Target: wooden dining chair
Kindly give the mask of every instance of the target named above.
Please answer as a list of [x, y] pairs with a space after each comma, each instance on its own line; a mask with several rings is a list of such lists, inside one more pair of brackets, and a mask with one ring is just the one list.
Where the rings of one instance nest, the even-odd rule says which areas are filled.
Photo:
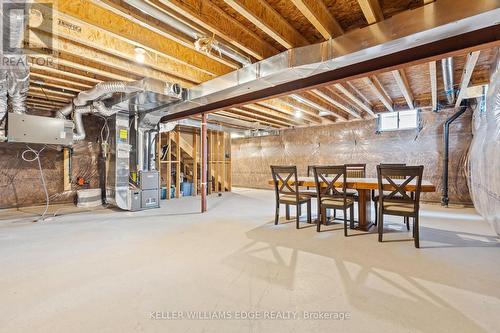
[[311, 196], [303, 195], [299, 192], [299, 186], [296, 166], [271, 166], [272, 175], [274, 184], [276, 199], [275, 225], [278, 225], [279, 215], [279, 208], [280, 204], [286, 204], [286, 215], [287, 221], [290, 217], [289, 208], [292, 205], [296, 206], [296, 228], [299, 229], [300, 207], [303, 203], [307, 204], [307, 219], [308, 223], [312, 223], [311, 200]]
[[[392, 166], [381, 166], [377, 166], [378, 186], [379, 193], [390, 190], [389, 194], [379, 195], [379, 199], [378, 238], [379, 242], [383, 242], [383, 237], [384, 215], [402, 216], [408, 219], [413, 218], [413, 236], [416, 248], [419, 248], [419, 210], [420, 198], [423, 170], [424, 166], [402, 166], [398, 167]], [[412, 191], [414, 195], [408, 195], [406, 187], [410, 182], [413, 187]]]
[[[314, 175], [318, 198], [319, 214], [317, 224], [317, 231], [320, 232], [321, 224], [326, 224], [326, 209], [339, 209], [343, 210], [344, 224], [344, 235], [348, 237], [347, 230], [347, 209], [350, 208], [350, 228], [354, 228], [354, 200], [347, 196], [346, 186], [347, 180], [347, 174], [345, 165], [339, 166], [318, 166], [314, 167]], [[334, 186], [337, 181], [342, 181], [342, 187]]]
[[[366, 176], [366, 164], [345, 164], [346, 168], [347, 176], [347, 178], [365, 178]], [[359, 200], [359, 196], [357, 190], [353, 189], [347, 189], [347, 195], [352, 198], [353, 198], [355, 202]]]
[[[372, 200], [374, 203], [375, 218], [374, 225], [377, 226], [378, 220], [378, 212], [377, 214], [378, 208], [379, 194], [378, 190], [372, 190], [371, 195], [372, 196]], [[386, 163], [381, 163], [380, 166], [385, 167], [403, 167], [407, 165], [404, 163], [392, 163], [394, 164]], [[407, 230], [409, 230], [409, 219], [405, 218], [405, 222], [407, 227]], [[404, 179], [404, 177], [396, 177], [393, 179]], [[384, 191], [384, 193], [382, 193], [386, 195], [390, 193], [389, 191]]]
[[[317, 196], [316, 188], [312, 188], [308, 186], [307, 186], [305, 190], [301, 190], [301, 194], [310, 196], [312, 198], [316, 198]], [[311, 177], [314, 176], [314, 170], [313, 172], [314, 166], [315, 165], [309, 165], [307, 168], [307, 177]]]

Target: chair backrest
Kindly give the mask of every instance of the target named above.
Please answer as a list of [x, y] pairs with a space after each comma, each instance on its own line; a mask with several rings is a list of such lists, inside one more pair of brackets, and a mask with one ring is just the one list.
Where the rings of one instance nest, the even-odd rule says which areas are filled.
[[[380, 207], [383, 207], [385, 200], [397, 200], [401, 202], [414, 204], [415, 211], [418, 211], [419, 207], [423, 170], [424, 166], [389, 166], [377, 165], [378, 187], [380, 194], [384, 191], [384, 185], [392, 187], [389, 189], [385, 189], [386, 192], [391, 192], [388, 195], [379, 195]], [[411, 196], [407, 194], [406, 186], [410, 184], [415, 186], [412, 190], [415, 194]]]
[[345, 164], [346, 168], [347, 176], [349, 178], [365, 178], [366, 176], [366, 164]]
[[280, 194], [296, 195], [298, 200], [299, 193], [298, 186], [297, 174], [297, 170], [296, 166], [271, 166], [272, 175], [277, 199], [279, 199]]
[[[345, 165], [339, 165], [337, 166], [315, 166], [313, 170], [314, 170], [314, 174], [317, 194], [319, 202], [321, 202], [321, 199], [326, 197], [343, 198], [345, 202], [347, 196], [346, 185], [347, 179], [347, 174]], [[335, 182], [342, 182], [342, 186], [335, 186]]]
[[[398, 163], [400, 164], [396, 163], [381, 163], [380, 166], [387, 167], [403, 167], [407, 165], [404, 163]], [[406, 179], [403, 177], [393, 177], [393, 179]]]

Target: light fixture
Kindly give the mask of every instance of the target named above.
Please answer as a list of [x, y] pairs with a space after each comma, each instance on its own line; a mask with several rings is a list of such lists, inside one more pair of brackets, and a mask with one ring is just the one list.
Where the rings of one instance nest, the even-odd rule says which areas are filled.
[[296, 113], [294, 114], [295, 118], [302, 118], [302, 112], [298, 110], [294, 112]]
[[135, 50], [135, 58], [138, 63], [144, 63], [146, 56], [146, 50], [140, 47], [136, 47]]

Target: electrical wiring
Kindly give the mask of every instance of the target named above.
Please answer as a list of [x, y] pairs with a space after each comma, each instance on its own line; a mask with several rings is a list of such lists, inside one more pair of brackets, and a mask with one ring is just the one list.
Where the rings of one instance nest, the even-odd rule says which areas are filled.
[[[37, 161], [40, 174], [41, 181], [43, 186], [46, 198], [46, 203], [44, 212], [42, 213], [40, 218], [35, 221], [40, 221], [44, 221], [45, 215], [47, 213], [49, 206], [50, 201], [48, 192], [42, 167], [40, 158], [40, 154], [48, 147], [46, 145], [38, 151], [34, 149], [27, 145], [25, 146], [29, 149], [23, 151], [21, 155], [21, 157], [24, 161], [28, 162], [32, 162]], [[34, 154], [34, 158], [29, 158], [25, 155], [29, 153]]]

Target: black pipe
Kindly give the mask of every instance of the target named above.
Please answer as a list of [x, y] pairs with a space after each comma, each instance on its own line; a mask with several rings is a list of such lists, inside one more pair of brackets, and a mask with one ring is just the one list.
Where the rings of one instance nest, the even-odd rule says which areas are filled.
[[441, 201], [441, 206], [448, 206], [449, 201], [448, 192], [448, 183], [449, 149], [449, 127], [451, 123], [452, 123], [466, 111], [467, 111], [468, 107], [467, 103], [465, 101], [465, 105], [461, 106], [459, 110], [446, 120], [444, 127], [444, 144], [443, 177], [443, 189]]

